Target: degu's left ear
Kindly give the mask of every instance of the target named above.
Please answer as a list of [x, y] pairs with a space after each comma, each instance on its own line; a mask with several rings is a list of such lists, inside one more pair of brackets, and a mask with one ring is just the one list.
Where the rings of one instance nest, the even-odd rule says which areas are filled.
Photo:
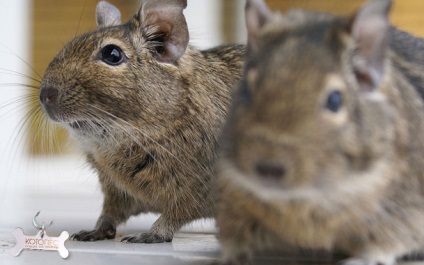
[[392, 2], [391, 0], [369, 0], [355, 15], [351, 22], [351, 34], [356, 42], [357, 50], [357, 54], [365, 63], [365, 67], [364, 72], [360, 72], [357, 76], [359, 84], [363, 90], [371, 91], [380, 86], [384, 75], [386, 55], [388, 51], [389, 41], [389, 20], [388, 16]]
[[113, 5], [105, 1], [101, 1], [97, 4], [96, 11], [96, 19], [97, 25], [100, 29], [100, 27], [105, 27], [119, 25], [121, 24], [121, 14], [118, 8], [117, 8]]
[[245, 13], [246, 24], [248, 35], [248, 53], [254, 52], [253, 53], [257, 51], [258, 47], [259, 35], [262, 28], [272, 19], [273, 13], [269, 9], [264, 0], [246, 0]]
[[189, 41], [189, 34], [187, 24], [183, 12], [187, 5], [187, 0], [144, 0], [138, 14], [139, 23], [140, 23], [143, 36], [146, 38], [146, 42], [155, 59], [161, 62], [169, 63], [173, 63], [179, 59], [185, 52]]

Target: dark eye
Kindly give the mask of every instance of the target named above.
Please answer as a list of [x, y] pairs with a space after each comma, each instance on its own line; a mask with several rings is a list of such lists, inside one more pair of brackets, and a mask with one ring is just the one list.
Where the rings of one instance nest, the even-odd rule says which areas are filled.
[[329, 110], [335, 113], [338, 112], [342, 105], [342, 95], [340, 91], [332, 91], [329, 95], [327, 99], [326, 105], [325, 107]]
[[118, 65], [122, 63], [124, 59], [124, 55], [122, 49], [119, 47], [115, 45], [108, 45], [104, 47], [103, 47], [100, 52], [101, 54], [101, 60], [106, 63], [110, 65], [114, 66]]
[[159, 46], [155, 47], [155, 50], [158, 55], [163, 55], [165, 52], [165, 48], [162, 46]]

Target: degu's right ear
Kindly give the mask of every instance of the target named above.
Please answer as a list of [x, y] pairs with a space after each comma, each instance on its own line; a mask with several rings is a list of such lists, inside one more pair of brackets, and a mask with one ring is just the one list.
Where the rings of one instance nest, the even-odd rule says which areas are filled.
[[147, 47], [151, 50], [154, 58], [158, 61], [166, 63], [173, 63], [179, 59], [185, 52], [189, 41], [189, 34], [187, 24], [183, 12], [187, 5], [187, 0], [144, 0], [138, 14], [139, 25], [140, 25], [143, 37], [145, 38]]
[[262, 28], [266, 24], [272, 19], [273, 13], [269, 9], [264, 0], [247, 0], [245, 10], [245, 16], [248, 35], [248, 48], [249, 52], [256, 52], [258, 48], [259, 35]]
[[100, 27], [105, 27], [119, 25], [121, 24], [121, 14], [118, 8], [117, 8], [113, 5], [105, 1], [101, 1], [97, 4], [96, 9], [96, 19], [97, 25], [100, 29]]

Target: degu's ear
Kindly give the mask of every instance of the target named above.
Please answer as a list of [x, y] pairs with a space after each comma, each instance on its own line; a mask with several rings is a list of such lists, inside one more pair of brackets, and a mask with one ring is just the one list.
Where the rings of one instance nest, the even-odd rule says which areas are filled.
[[273, 13], [269, 9], [264, 0], [247, 0], [245, 10], [245, 16], [248, 35], [248, 46], [249, 52], [256, 52], [258, 48], [258, 44], [259, 36], [261, 30], [265, 24], [271, 20]]
[[357, 78], [362, 90], [371, 91], [379, 87], [382, 81], [384, 75], [386, 56], [389, 44], [389, 19], [388, 17], [392, 2], [391, 0], [368, 0], [355, 15], [351, 21], [350, 30], [353, 37], [356, 43], [357, 50], [356, 51], [357, 55], [364, 61], [365, 67], [361, 72], [357, 73]]
[[142, 6], [139, 11], [138, 16], [139, 21], [143, 35], [146, 40], [147, 47], [151, 50], [155, 59], [161, 62], [168, 63], [173, 63], [179, 59], [185, 52], [189, 41], [189, 34], [187, 24], [183, 12], [187, 5], [187, 0], [144, 0]]
[[97, 3], [96, 12], [96, 19], [97, 25], [100, 29], [100, 27], [105, 27], [119, 25], [121, 24], [121, 14], [118, 8], [117, 8], [113, 5], [105, 1], [101, 1]]

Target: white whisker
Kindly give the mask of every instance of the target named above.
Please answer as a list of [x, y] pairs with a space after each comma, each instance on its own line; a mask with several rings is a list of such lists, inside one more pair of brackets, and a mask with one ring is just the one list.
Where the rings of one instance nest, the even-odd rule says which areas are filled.
[[[140, 133], [144, 137], [155, 144], [163, 150], [183, 166], [190, 171], [190, 173], [194, 176], [200, 177], [199, 178], [199, 180], [202, 180], [203, 184], [206, 185], [203, 181], [203, 178], [199, 176], [200, 175], [192, 171], [191, 167], [186, 164], [175, 155], [154, 139], [148, 135], [148, 133], [139, 128], [136, 127], [132, 125], [123, 119], [116, 116], [95, 106], [91, 106], [94, 108], [113, 118], [127, 126], [132, 129]], [[207, 173], [212, 174], [212, 172], [208, 171], [203, 167], [201, 168], [206, 171], [204, 172]], [[173, 141], [168, 138], [164, 138], [168, 140], [171, 144], [172, 142]], [[185, 150], [184, 152], [191, 158], [191, 154], [188, 154]], [[128, 133], [127, 129], [122, 132]]]

